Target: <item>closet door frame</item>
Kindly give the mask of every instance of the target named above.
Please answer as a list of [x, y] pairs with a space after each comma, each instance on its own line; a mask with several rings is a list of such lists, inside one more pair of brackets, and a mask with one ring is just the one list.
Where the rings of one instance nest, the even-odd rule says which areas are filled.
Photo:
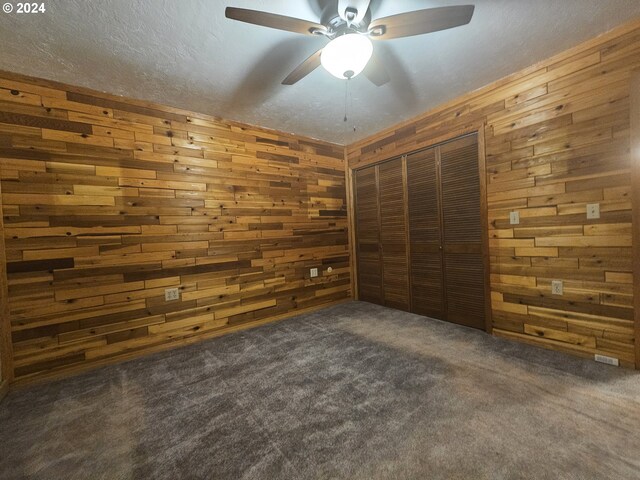
[[[481, 244], [484, 272], [484, 286], [485, 330], [488, 334], [492, 332], [492, 319], [489, 250], [487, 187], [487, 177], [485, 147], [485, 123], [475, 123], [425, 141], [400, 147], [386, 155], [375, 156], [366, 162], [362, 162], [356, 166], [350, 167], [345, 159], [346, 176], [348, 180], [347, 185], [347, 197], [350, 201], [349, 212], [349, 228], [352, 233], [349, 237], [351, 242], [350, 247], [350, 252], [353, 259], [352, 265], [357, 266], [356, 256], [355, 219], [356, 214], [353, 199], [355, 171], [372, 165], [376, 165], [399, 157], [403, 157], [411, 153], [455, 140], [456, 138], [476, 133], [478, 142], [478, 166], [480, 181], [480, 207], [482, 239]], [[357, 270], [353, 268], [352, 273], [352, 290], [354, 299], [358, 300]], [[408, 212], [408, 203], [407, 192], [405, 191], [404, 199], [405, 203], [405, 212]], [[404, 167], [406, 173], [406, 160], [404, 160]]]

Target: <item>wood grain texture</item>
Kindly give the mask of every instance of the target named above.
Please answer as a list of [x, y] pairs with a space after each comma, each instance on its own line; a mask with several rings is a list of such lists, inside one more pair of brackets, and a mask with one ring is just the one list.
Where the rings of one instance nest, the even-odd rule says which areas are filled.
[[351, 298], [357, 301], [359, 296], [358, 285], [358, 279], [356, 255], [356, 241], [355, 228], [351, 227], [355, 224], [355, 207], [354, 180], [353, 171], [347, 167], [346, 148], [343, 153], [345, 176], [345, 183], [347, 207], [347, 223], [351, 228], [348, 229], [349, 236], [348, 240], [349, 254], [349, 264], [351, 275]]
[[0, 381], [0, 403], [7, 394], [9, 390], [9, 385], [10, 383], [8, 379], [7, 379]]
[[[6, 394], [6, 390], [13, 377], [12, 359], [11, 328], [9, 312], [8, 290], [6, 264], [4, 237], [4, 223], [2, 217], [2, 205], [0, 201], [0, 387], [0, 400]], [[1, 184], [0, 186], [0, 197], [2, 193]]]
[[[485, 126], [484, 148], [487, 213], [492, 325], [494, 333], [546, 347], [591, 357], [596, 353], [617, 357], [624, 366], [634, 366], [638, 349], [634, 328], [634, 302], [632, 233], [630, 131], [630, 85], [632, 72], [640, 67], [640, 22], [636, 20], [614, 31], [441, 106], [434, 110], [347, 147], [349, 168], [358, 168], [433, 145], [461, 132], [472, 131], [479, 124]], [[600, 203], [601, 219], [586, 220], [586, 205], [590, 203]], [[551, 296], [552, 279], [564, 280], [564, 296]], [[509, 212], [520, 212], [520, 225], [509, 225]]]
[[481, 247], [484, 277], [482, 282], [484, 287], [484, 313], [485, 323], [484, 328], [487, 333], [492, 333], [493, 328], [493, 324], [491, 302], [490, 279], [489, 231], [488, 224], [487, 183], [486, 166], [485, 129], [484, 125], [478, 125], [476, 129], [478, 141], [478, 164], [479, 176], [480, 198], [481, 241]]
[[631, 162], [632, 166], [633, 216], [633, 243], [634, 247], [633, 260], [634, 296], [635, 322], [635, 335], [636, 369], [640, 369], [640, 247], [640, 137], [640, 69], [633, 71], [631, 83], [631, 146], [632, 158]]
[[[4, 72], [0, 77], [0, 88], [8, 91], [0, 105], [0, 158], [4, 231], [14, 371], [17, 383], [62, 375], [122, 359], [207, 338], [351, 297], [346, 199], [344, 147], [140, 101], [122, 98]], [[168, 302], [164, 299], [165, 288], [179, 288], [180, 300]], [[310, 279], [309, 268], [318, 267], [321, 276]]]

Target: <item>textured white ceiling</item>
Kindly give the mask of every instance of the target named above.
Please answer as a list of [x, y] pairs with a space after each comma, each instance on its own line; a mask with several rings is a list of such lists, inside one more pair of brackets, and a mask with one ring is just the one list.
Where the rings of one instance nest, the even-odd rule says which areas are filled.
[[0, 14], [0, 69], [41, 77], [295, 133], [344, 144], [372, 134], [591, 38], [640, 15], [640, 0], [456, 0], [372, 0], [373, 18], [417, 9], [469, 3], [477, 5], [470, 25], [422, 36], [374, 43], [375, 53], [385, 60], [392, 77], [391, 83], [377, 88], [362, 75], [350, 81], [349, 122], [343, 122], [346, 84], [320, 68], [294, 86], [281, 86], [280, 81], [299, 63], [325, 43], [325, 39], [274, 30], [228, 20], [223, 16], [226, 5], [256, 9], [317, 21], [324, 5], [333, 0], [45, 0], [46, 14]]

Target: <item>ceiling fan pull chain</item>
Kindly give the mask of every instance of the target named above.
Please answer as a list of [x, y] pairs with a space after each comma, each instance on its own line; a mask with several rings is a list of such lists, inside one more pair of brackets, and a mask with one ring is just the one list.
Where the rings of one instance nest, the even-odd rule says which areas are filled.
[[[354, 111], [353, 100], [353, 90], [349, 91], [350, 105], [350, 111], [352, 112]], [[354, 119], [353, 128], [353, 132], [356, 132], [356, 124]]]
[[349, 80], [351, 79], [347, 79], [345, 83], [345, 91], [344, 114], [344, 120], [345, 124], [348, 120], [347, 114], [348, 112], [348, 92]]

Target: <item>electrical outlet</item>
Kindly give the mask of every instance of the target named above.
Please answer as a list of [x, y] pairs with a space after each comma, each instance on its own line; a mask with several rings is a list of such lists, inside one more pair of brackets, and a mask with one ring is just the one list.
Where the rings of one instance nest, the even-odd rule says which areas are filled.
[[318, 277], [318, 268], [311, 268], [310, 271], [310, 276], [311, 278]]
[[179, 300], [180, 296], [179, 289], [177, 288], [167, 288], [169, 289], [165, 289], [165, 301], [170, 301]]
[[587, 215], [587, 219], [599, 219], [600, 217], [600, 207], [599, 203], [594, 203], [596, 204], [587, 204], [586, 207]]
[[563, 295], [563, 281], [559, 280], [553, 280], [551, 283], [552, 290], [552, 294], [555, 295]]
[[520, 222], [519, 216], [519, 212], [515, 211], [511, 211], [513, 212], [510, 212], [510, 224], [513, 225], [518, 225]]
[[618, 358], [603, 355], [595, 354], [595, 361], [602, 363], [609, 364], [607, 365], [619, 366], [619, 362]]

